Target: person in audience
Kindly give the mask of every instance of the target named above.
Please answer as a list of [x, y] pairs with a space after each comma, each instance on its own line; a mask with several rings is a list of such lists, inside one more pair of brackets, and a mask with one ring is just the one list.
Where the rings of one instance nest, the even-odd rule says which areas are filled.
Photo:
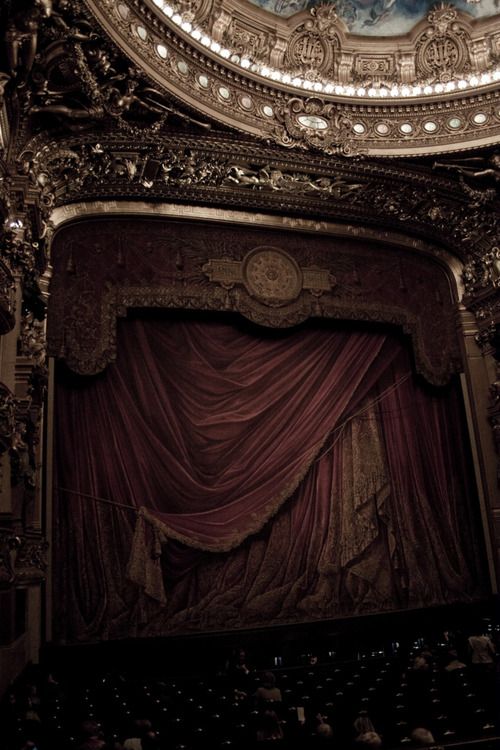
[[482, 632], [481, 628], [476, 634], [472, 634], [468, 639], [468, 641], [471, 657], [471, 663], [476, 671], [490, 672], [494, 670], [495, 658], [495, 647], [490, 637]]
[[413, 746], [418, 747], [424, 747], [435, 746], [435, 750], [442, 750], [442, 748], [438, 748], [435, 744], [435, 740], [433, 735], [429, 729], [422, 727], [418, 727], [413, 730], [411, 734], [411, 738]]
[[235, 696], [238, 701], [243, 701], [252, 695], [253, 681], [253, 671], [248, 660], [246, 651], [243, 649], [239, 649], [236, 656], [236, 660], [230, 665], [229, 672], [229, 679], [231, 688], [235, 691]]
[[411, 668], [415, 672], [420, 672], [424, 671], [426, 672], [430, 670], [432, 665], [433, 657], [432, 651], [430, 650], [428, 646], [424, 646], [420, 652], [414, 657]]
[[369, 732], [375, 732], [375, 728], [366, 710], [360, 710], [353, 724], [355, 732], [355, 737]]
[[264, 673], [262, 683], [257, 689], [254, 695], [258, 709], [272, 703], [282, 703], [282, 697], [281, 690], [276, 685], [276, 680], [275, 675], [269, 671]]
[[466, 668], [466, 664], [459, 659], [457, 651], [454, 649], [448, 651], [447, 658], [447, 663], [444, 668], [446, 672], [452, 672], [456, 670], [461, 670]]
[[492, 640], [481, 627], [476, 629], [472, 635], [468, 639], [468, 643], [470, 651], [471, 665], [471, 676], [479, 699], [489, 718], [493, 719], [494, 713], [498, 708], [495, 704], [495, 672], [496, 654], [495, 647]]
[[321, 716], [321, 719], [317, 725], [312, 737], [311, 747], [318, 748], [316, 749], [333, 747], [334, 734], [332, 726], [325, 720]]
[[361, 750], [366, 748], [370, 748], [374, 749], [382, 747], [382, 739], [378, 733], [373, 731], [369, 731], [361, 734], [356, 737], [355, 742], [355, 746]]
[[135, 719], [133, 725], [131, 735], [124, 740], [123, 745], [124, 750], [143, 750], [143, 746], [142, 741], [144, 737], [150, 733], [154, 733], [151, 721], [148, 719]]

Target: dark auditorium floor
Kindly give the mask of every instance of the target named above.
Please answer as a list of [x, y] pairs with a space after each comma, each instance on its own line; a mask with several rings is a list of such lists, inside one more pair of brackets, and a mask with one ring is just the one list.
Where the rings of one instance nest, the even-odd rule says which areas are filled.
[[[424, 726], [432, 732], [436, 746], [481, 750], [500, 748], [498, 669], [478, 674], [471, 664], [466, 641], [479, 620], [499, 650], [500, 628], [490, 602], [481, 607], [435, 609], [403, 616], [363, 618], [285, 629], [168, 639], [45, 648], [40, 665], [27, 670], [2, 702], [0, 746], [3, 750], [100, 750], [119, 750], [125, 738], [132, 736], [133, 719], [149, 719], [157, 735], [142, 747], [175, 750], [248, 750], [269, 747], [303, 750], [320, 746], [341, 750], [367, 746], [356, 740], [354, 723], [361, 710], [366, 713], [385, 750], [417, 746], [411, 730]], [[272, 670], [282, 694], [282, 702], [258, 707], [253, 696], [262, 681], [264, 670]], [[264, 708], [278, 715], [281, 735], [272, 741], [257, 741]], [[101, 740], [85, 740], [82, 722], [97, 722]], [[452, 671], [444, 670], [453, 648], [465, 666]], [[318, 717], [332, 727], [332, 739], [317, 736]], [[243, 674], [236, 668], [241, 648], [250, 671]], [[423, 670], [416, 668], [423, 652], [427, 664]]]

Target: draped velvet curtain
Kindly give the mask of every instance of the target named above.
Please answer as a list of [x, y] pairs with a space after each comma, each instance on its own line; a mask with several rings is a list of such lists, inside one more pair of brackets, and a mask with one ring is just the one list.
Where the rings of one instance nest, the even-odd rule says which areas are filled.
[[408, 355], [398, 339], [380, 333], [307, 327], [292, 331], [259, 334], [216, 319], [210, 321], [163, 319], [124, 320], [120, 334], [118, 360], [101, 376], [86, 380], [60, 377], [56, 390], [57, 444], [59, 600], [70, 617], [66, 637], [88, 638], [175, 632], [186, 629], [236, 627], [467, 600], [479, 594], [477, 554], [466, 465], [456, 393], [449, 389], [430, 394], [413, 379]]

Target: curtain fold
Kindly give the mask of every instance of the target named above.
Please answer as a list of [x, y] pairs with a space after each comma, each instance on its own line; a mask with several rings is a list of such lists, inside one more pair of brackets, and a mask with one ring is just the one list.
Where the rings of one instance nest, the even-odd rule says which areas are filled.
[[[121, 324], [118, 361], [92, 380], [59, 377], [56, 403], [58, 480], [60, 487], [132, 506], [130, 511], [59, 492], [56, 537], [61, 558], [67, 557], [57, 579], [62, 601], [70, 613], [68, 631], [75, 637], [116, 637], [122, 634], [158, 635], [183, 629], [237, 627], [468, 599], [478, 593], [476, 537], [462, 524], [467, 497], [464, 465], [456, 465], [460, 451], [448, 431], [448, 397], [430, 398], [408, 374], [411, 366], [405, 349], [394, 336], [321, 327], [257, 334], [220, 321], [128, 319]], [[149, 596], [137, 597], [137, 586]], [[436, 550], [424, 560], [429, 546]]]

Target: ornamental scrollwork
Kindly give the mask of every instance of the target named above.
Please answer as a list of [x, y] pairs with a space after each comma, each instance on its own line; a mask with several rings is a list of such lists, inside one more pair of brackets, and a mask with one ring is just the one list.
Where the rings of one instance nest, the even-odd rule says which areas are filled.
[[11, 584], [15, 581], [16, 575], [16, 560], [18, 551], [22, 544], [22, 537], [18, 535], [11, 528], [0, 528], [0, 585]]
[[13, 328], [14, 324], [15, 298], [15, 280], [9, 265], [0, 260], [0, 333], [6, 333]]
[[287, 48], [285, 65], [292, 75], [302, 75], [311, 80], [316, 80], [323, 76], [334, 74], [335, 62], [335, 51], [339, 49], [340, 43], [338, 35], [338, 19], [334, 6], [325, 4], [310, 8], [310, 16], [306, 21], [296, 28], [289, 41]]
[[275, 41], [270, 35], [245, 28], [234, 19], [224, 33], [223, 42], [240, 55], [248, 55], [257, 60], [264, 59], [269, 56]]
[[15, 575], [16, 581], [22, 582], [30, 581], [35, 582], [45, 579], [48, 566], [48, 556], [49, 544], [44, 538], [35, 538], [25, 537], [22, 542], [17, 555], [15, 570]]
[[16, 428], [16, 404], [14, 396], [10, 389], [4, 384], [0, 382], [0, 455], [11, 448]]
[[8, 68], [6, 84], [17, 99], [23, 114], [35, 130], [40, 130], [40, 126], [62, 128], [78, 133], [113, 120], [121, 129], [140, 127], [158, 131], [172, 117], [183, 123], [190, 122], [208, 128], [208, 124], [199, 122], [174, 106], [167, 96], [147, 80], [143, 73], [98, 33], [81, 3], [69, 3], [64, 0], [23, 0], [9, 5], [3, 15], [7, 25]]
[[22, 317], [18, 346], [19, 354], [27, 358], [37, 366], [41, 366], [45, 365], [46, 355], [45, 325], [43, 320], [38, 320], [33, 311], [27, 310]]
[[437, 81], [444, 83], [449, 82], [456, 74], [463, 74], [470, 69], [469, 49], [470, 36], [463, 25], [458, 22], [458, 16], [456, 8], [445, 3], [441, 4], [429, 12], [427, 18], [430, 25], [419, 37], [416, 44], [416, 68], [417, 74], [422, 80]]
[[275, 130], [274, 137], [281, 146], [304, 148], [308, 147], [319, 150], [326, 154], [348, 156], [359, 155], [360, 151], [352, 141], [352, 121], [344, 115], [340, 114], [333, 103], [328, 103], [318, 97], [309, 97], [308, 99], [292, 98], [285, 104], [276, 105], [276, 116], [280, 126]]
[[471, 258], [464, 267], [463, 276], [465, 291], [468, 296], [472, 298], [479, 293], [482, 293], [490, 287], [493, 290], [500, 287], [500, 246], [494, 246], [481, 256]]
[[14, 585], [18, 583], [36, 583], [45, 579], [48, 565], [48, 556], [49, 544], [44, 538], [17, 530], [13, 528], [0, 528], [0, 585]]

